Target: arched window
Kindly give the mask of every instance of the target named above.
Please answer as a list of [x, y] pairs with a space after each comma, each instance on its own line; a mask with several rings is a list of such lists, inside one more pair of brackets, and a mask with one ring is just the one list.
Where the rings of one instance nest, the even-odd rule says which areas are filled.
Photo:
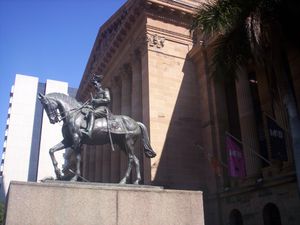
[[272, 203], [268, 203], [264, 208], [263, 211], [263, 215], [264, 225], [281, 225], [281, 219], [279, 210], [276, 205]]
[[232, 210], [229, 216], [229, 225], [243, 225], [243, 221], [242, 216], [239, 210], [235, 209], [233, 210]]

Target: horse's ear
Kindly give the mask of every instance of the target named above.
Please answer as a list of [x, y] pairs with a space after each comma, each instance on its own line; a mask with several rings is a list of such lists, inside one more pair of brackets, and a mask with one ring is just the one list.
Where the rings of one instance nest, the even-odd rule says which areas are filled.
[[40, 100], [44, 99], [45, 96], [43, 94], [39, 93], [38, 96], [39, 101]]

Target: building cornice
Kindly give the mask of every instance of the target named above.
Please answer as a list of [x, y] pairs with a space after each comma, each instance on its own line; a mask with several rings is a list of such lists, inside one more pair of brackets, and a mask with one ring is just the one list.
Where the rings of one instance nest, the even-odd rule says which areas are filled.
[[295, 172], [291, 172], [280, 176], [274, 177], [267, 179], [263, 179], [259, 184], [259, 182], [255, 184], [246, 186], [244, 187], [233, 188], [223, 192], [219, 193], [219, 196], [224, 199], [248, 193], [260, 191], [264, 191], [264, 190], [279, 186], [283, 184], [290, 183], [295, 183], [296, 179], [296, 177]]
[[86, 92], [85, 90], [91, 88], [89, 80], [92, 73], [97, 73], [101, 74], [106, 68], [111, 59], [116, 53], [119, 47], [127, 34], [131, 29], [136, 20], [140, 16], [141, 12], [140, 10], [141, 4], [141, 0], [132, 0], [127, 2], [106, 22], [100, 28], [92, 50], [86, 67], [80, 84], [78, 93], [77, 98], [80, 100], [85, 100], [85, 96], [81, 94]]
[[165, 7], [170, 9], [171, 10], [177, 10], [182, 13], [194, 14], [195, 10], [198, 8], [201, 1], [196, 1], [178, 0], [147, 0], [147, 4], [154, 4], [159, 6], [160, 7]]
[[[82, 101], [89, 96], [87, 92], [91, 87], [89, 80], [92, 73], [105, 74], [108, 66], [111, 62], [112, 58], [116, 55], [129, 32], [130, 32], [135, 25], [137, 21], [145, 23], [145, 29], [146, 27], [146, 20], [142, 20], [146, 17], [154, 17], [158, 19], [183, 26], [189, 26], [189, 23], [197, 7], [198, 1], [184, 0], [129, 0], [106, 22], [100, 28], [92, 50], [86, 67], [79, 87], [77, 98]], [[141, 37], [146, 45], [149, 38], [145, 32], [145, 37]], [[186, 39], [186, 36], [178, 35]], [[163, 42], [159, 43], [163, 45]]]

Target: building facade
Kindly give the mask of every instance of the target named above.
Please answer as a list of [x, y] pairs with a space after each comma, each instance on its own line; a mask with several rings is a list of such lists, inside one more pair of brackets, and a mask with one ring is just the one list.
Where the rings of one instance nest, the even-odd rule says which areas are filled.
[[[43, 116], [43, 109], [37, 98], [38, 93], [46, 94], [53, 92], [59, 92], [69, 94], [75, 96], [77, 89], [69, 88], [67, 83], [53, 80], [47, 80], [46, 83], [40, 83], [37, 77], [16, 74], [15, 82], [11, 89], [6, 129], [5, 133], [1, 167], [1, 198], [3, 200], [8, 190], [10, 181], [14, 180], [19, 181], [37, 181], [49, 176], [55, 177], [51, 160], [49, 154], [49, 149], [62, 139], [61, 130], [62, 124], [51, 125], [47, 116]], [[61, 154], [58, 158], [61, 166], [64, 160]]]
[[[189, 30], [194, 13], [201, 1], [183, 0], [129, 0], [100, 28], [77, 94], [79, 100], [86, 101], [94, 90], [90, 82], [92, 72], [104, 75], [104, 86], [109, 87], [112, 93], [112, 102], [111, 106], [113, 114], [124, 114], [144, 123], [148, 127], [152, 146], [158, 155], [151, 161], [139, 153], [143, 169], [143, 180], [145, 184], [161, 185], [167, 188], [195, 190], [202, 190], [204, 194], [205, 220], [207, 224], [256, 224], [260, 225], [277, 224], [300, 224], [300, 204], [294, 160], [294, 151], [291, 143], [290, 126], [287, 113], [283, 103], [283, 95], [285, 88], [279, 80], [269, 80], [262, 68], [251, 66], [239, 74], [239, 79], [228, 83], [217, 82], [210, 78], [208, 57], [210, 52], [200, 34], [191, 34]], [[110, 146], [86, 147], [83, 153], [83, 176], [90, 181], [107, 182], [118, 182], [123, 175], [127, 161], [119, 151], [111, 152]], [[245, 170], [245, 174], [239, 177], [233, 176], [229, 171], [230, 163], [227, 142], [228, 136], [241, 144]], [[296, 100], [300, 102], [299, 76], [299, 65], [300, 57], [291, 49], [286, 49], [287, 59]], [[276, 135], [284, 139], [284, 144], [271, 139]], [[275, 91], [271, 87], [274, 82], [278, 84]]]

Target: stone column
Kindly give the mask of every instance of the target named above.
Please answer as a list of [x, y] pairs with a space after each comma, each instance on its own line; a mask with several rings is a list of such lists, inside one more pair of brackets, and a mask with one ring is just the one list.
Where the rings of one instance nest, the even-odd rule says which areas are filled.
[[[149, 70], [148, 66], [149, 62], [148, 57], [148, 44], [143, 42], [142, 43], [139, 48], [140, 52], [140, 62], [141, 80], [142, 102], [141, 108], [142, 114], [142, 121], [146, 126], [148, 130], [149, 133], [151, 146], [153, 147], [153, 145], [151, 141], [150, 122], [150, 116], [149, 89]], [[143, 166], [143, 183], [146, 184], [150, 184], [153, 178], [155, 178], [151, 175], [156, 173], [157, 165], [153, 161], [151, 165], [151, 160], [148, 158], [144, 157]], [[154, 151], [156, 150], [155, 148]]]
[[141, 55], [140, 51], [134, 51], [131, 56], [132, 74], [132, 92], [131, 99], [132, 105], [131, 109], [132, 115], [131, 113], [132, 118], [136, 120], [137, 121], [142, 121], [142, 83], [141, 64]]
[[89, 152], [87, 148], [87, 145], [84, 145], [82, 153], [82, 166], [81, 170], [82, 172], [82, 176], [87, 179], [88, 179], [89, 169], [88, 171], [89, 167]]
[[131, 64], [126, 64], [122, 67], [121, 72], [121, 79], [122, 85], [121, 94], [122, 92], [121, 101], [121, 113], [124, 115], [131, 116], [132, 112], [131, 108], [132, 102], [131, 96], [132, 84], [132, 68]]
[[243, 148], [246, 164], [246, 168], [247, 176], [253, 176], [257, 175], [260, 171], [261, 165], [261, 160], [254, 152], [260, 154], [258, 137], [257, 136], [257, 131], [253, 106], [250, 89], [249, 84], [246, 73], [241, 73], [239, 79], [236, 83], [237, 98], [241, 130], [241, 137], [243, 144]]
[[[140, 50], [136, 50], [131, 54], [132, 76], [132, 88], [131, 99], [132, 105], [131, 109], [132, 115], [131, 115], [134, 120], [142, 122], [143, 113], [142, 102], [142, 85], [141, 58], [141, 54]], [[139, 139], [136, 144], [136, 154], [139, 159], [140, 163], [142, 182], [143, 184], [144, 180], [144, 165], [145, 157], [142, 144], [140, 139]]]
[[[121, 114], [124, 115], [131, 116], [131, 88], [132, 90], [131, 79], [132, 79], [131, 74], [132, 72], [131, 65], [127, 64], [125, 66], [124, 64], [120, 71], [121, 85]], [[120, 167], [121, 177], [123, 177], [127, 168], [128, 163], [128, 159], [126, 155], [122, 152], [120, 155]]]
[[89, 178], [88, 180], [92, 182], [96, 181], [95, 180], [95, 169], [96, 165], [95, 156], [96, 156], [95, 151], [95, 147], [91, 146], [88, 146], [87, 149], [88, 152], [89, 150]]
[[107, 145], [104, 145], [98, 148], [102, 148], [99, 150], [102, 151], [102, 182], [107, 183], [109, 183], [111, 179], [110, 180], [111, 164], [111, 155], [110, 150], [111, 152], [111, 147]]
[[102, 180], [102, 171], [103, 151], [102, 146], [94, 146], [95, 152], [95, 159], [96, 157], [95, 166], [95, 182], [101, 182]]
[[[120, 114], [121, 108], [121, 81], [119, 76], [114, 76], [112, 79], [112, 84], [111, 88], [112, 94], [112, 113], [115, 114]], [[111, 182], [116, 183], [118, 183], [120, 180], [120, 154], [122, 154], [120, 151], [119, 147], [115, 145], [115, 151], [113, 152], [111, 152]]]

